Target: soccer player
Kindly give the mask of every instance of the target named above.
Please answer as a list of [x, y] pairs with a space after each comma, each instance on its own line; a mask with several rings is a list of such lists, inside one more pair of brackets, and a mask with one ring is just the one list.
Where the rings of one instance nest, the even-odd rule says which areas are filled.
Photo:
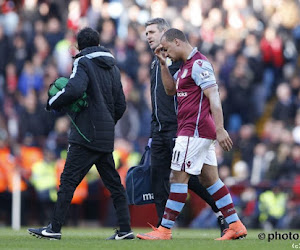
[[[173, 95], [177, 93], [178, 103], [178, 126], [177, 137], [172, 157], [170, 181], [171, 185], [169, 198], [166, 204], [163, 217], [161, 224], [157, 229], [153, 227], [153, 231], [145, 234], [138, 234], [137, 238], [148, 240], [168, 240], [172, 238], [172, 234], [171, 229], [174, 225], [176, 219], [184, 206], [187, 195], [188, 187], [188, 182], [191, 175], [199, 175], [199, 180], [207, 189], [212, 196], [225, 218], [229, 226], [224, 235], [216, 240], [232, 240], [246, 237], [247, 231], [237, 215], [231, 196], [227, 188], [221, 180], [218, 175], [217, 163], [215, 151], [215, 141], [217, 140], [223, 150], [228, 151], [232, 148], [232, 141], [227, 132], [224, 128], [222, 108], [215, 76], [212, 66], [204, 55], [190, 45], [182, 31], [175, 29], [168, 29], [161, 38], [161, 44], [154, 50], [160, 62], [162, 79], [167, 95]], [[183, 60], [183, 64], [173, 77], [170, 73], [166, 61], [166, 56], [173, 61], [178, 61]]]
[[[154, 195], [154, 201], [158, 217], [158, 225], [160, 225], [164, 212], [165, 205], [168, 198], [170, 189], [169, 180], [171, 170], [170, 168], [173, 148], [175, 144], [175, 140], [177, 131], [177, 104], [176, 95], [168, 96], [165, 92], [161, 77], [161, 73], [160, 64], [158, 58], [155, 58], [151, 65], [151, 95], [152, 111], [151, 134], [152, 141], [151, 146], [151, 159], [152, 187]], [[200, 183], [197, 176], [191, 176], [188, 184], [188, 188], [193, 191], [210, 205], [218, 219], [218, 223], [221, 231], [221, 236], [228, 226], [222, 214], [216, 205], [212, 197]], [[166, 20], [162, 18], [155, 18], [147, 21], [145, 25], [146, 31], [146, 36], [150, 47], [153, 51], [159, 46], [161, 37], [170, 27]], [[172, 75], [175, 74], [183, 62], [182, 61], [172, 62], [169, 58], [167, 66]]]

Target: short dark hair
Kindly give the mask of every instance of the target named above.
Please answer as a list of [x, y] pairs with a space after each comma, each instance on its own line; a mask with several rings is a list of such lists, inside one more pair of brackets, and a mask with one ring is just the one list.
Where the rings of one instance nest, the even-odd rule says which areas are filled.
[[158, 30], [161, 31], [166, 30], [164, 29], [169, 29], [170, 27], [169, 23], [164, 19], [162, 18], [154, 18], [149, 20], [145, 23], [145, 27], [146, 27], [153, 24], [157, 24]]
[[184, 42], [187, 42], [187, 39], [183, 32], [181, 30], [173, 28], [172, 28], [168, 30], [163, 34], [163, 35], [161, 39], [165, 38], [168, 42], [170, 42], [174, 40], [174, 39], [178, 39]]
[[88, 47], [97, 46], [100, 44], [100, 40], [99, 33], [95, 30], [89, 27], [86, 27], [79, 31], [78, 35], [77, 33], [77, 38], [78, 48], [80, 51]]

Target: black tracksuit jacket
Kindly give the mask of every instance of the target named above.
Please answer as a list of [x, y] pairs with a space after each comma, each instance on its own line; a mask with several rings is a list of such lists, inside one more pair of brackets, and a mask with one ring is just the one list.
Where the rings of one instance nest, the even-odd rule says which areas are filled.
[[88, 138], [89, 142], [80, 135], [76, 128], [72, 124], [68, 142], [81, 145], [96, 151], [105, 152], [112, 152], [114, 149], [114, 130], [116, 122], [121, 118], [126, 108], [126, 103], [120, 79], [120, 72], [116, 65], [116, 62], [110, 51], [101, 46], [95, 46], [83, 49], [80, 53], [75, 56], [73, 66], [73, 70], [68, 83], [64, 89], [60, 91], [54, 96], [48, 100], [48, 104], [53, 110], [58, 110], [69, 105], [79, 98], [86, 92], [88, 97], [88, 107], [77, 113], [70, 114], [73, 120], [84, 136]]
[[[161, 76], [161, 70], [159, 60], [155, 57], [154, 61], [152, 62], [150, 71], [151, 79], [151, 96], [152, 110], [151, 133], [151, 138], [153, 133], [153, 132], [157, 132], [176, 131], [177, 129], [177, 105], [176, 96], [168, 96], [165, 91], [162, 81]], [[171, 75], [174, 75], [179, 68], [182, 63], [181, 61], [179, 62], [175, 62], [170, 65], [169, 68]]]

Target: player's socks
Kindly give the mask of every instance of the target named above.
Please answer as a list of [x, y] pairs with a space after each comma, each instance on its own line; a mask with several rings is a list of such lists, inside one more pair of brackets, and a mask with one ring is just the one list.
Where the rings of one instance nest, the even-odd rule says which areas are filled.
[[177, 218], [183, 208], [184, 207], [187, 196], [188, 189], [188, 185], [187, 184], [179, 183], [172, 183], [170, 186], [170, 192], [169, 197], [167, 201], [164, 213], [161, 224], [163, 227], [171, 229], [174, 226], [176, 218]]
[[239, 218], [237, 214], [230, 194], [227, 188], [224, 184], [219, 178], [214, 184], [207, 188], [207, 190], [212, 196], [216, 203], [216, 206], [219, 208], [228, 224], [235, 222], [239, 220]]
[[179, 183], [172, 183], [170, 186], [170, 192], [169, 197], [166, 204], [164, 213], [161, 224], [158, 228], [152, 227], [153, 231], [143, 234], [137, 234], [137, 238], [145, 240], [171, 240], [172, 236], [171, 228], [174, 226], [176, 218], [177, 218], [185, 204], [186, 198], [187, 198], [188, 186], [187, 184]]

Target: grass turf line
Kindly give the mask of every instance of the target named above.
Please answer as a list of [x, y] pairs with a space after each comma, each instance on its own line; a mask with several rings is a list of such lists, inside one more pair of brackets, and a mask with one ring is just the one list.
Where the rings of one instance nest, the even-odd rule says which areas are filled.
[[[42, 239], [38, 239], [32, 236], [27, 233], [27, 228], [23, 228], [19, 231], [14, 231], [9, 228], [0, 228], [0, 249], [82, 249], [86, 250], [97, 249], [105, 249], [132, 250], [136, 249], [159, 250], [165, 250], [169, 249], [174, 250], [178, 249], [182, 250], [187, 249], [201, 249], [205, 250], [222, 249], [256, 250], [261, 249], [293, 249], [291, 244], [297, 245], [300, 250], [300, 240], [274, 240], [269, 243], [267, 239], [263, 240], [258, 240], [258, 234], [264, 232], [261, 230], [249, 230], [247, 238], [243, 240], [228, 241], [224, 242], [214, 241], [215, 238], [219, 237], [219, 230], [191, 229], [179, 229], [177, 228], [173, 230], [173, 240], [169, 241], [146, 241], [137, 239], [130, 241], [109, 241], [104, 240], [115, 232], [110, 228], [72, 228], [64, 227], [62, 231], [62, 240], [58, 241], [53, 241]], [[134, 234], [151, 231], [148, 229], [134, 228]], [[289, 231], [300, 234], [299, 230], [277, 231], [281, 233], [288, 233]], [[270, 232], [265, 232], [266, 236], [269, 233], [275, 233], [276, 230]]]

